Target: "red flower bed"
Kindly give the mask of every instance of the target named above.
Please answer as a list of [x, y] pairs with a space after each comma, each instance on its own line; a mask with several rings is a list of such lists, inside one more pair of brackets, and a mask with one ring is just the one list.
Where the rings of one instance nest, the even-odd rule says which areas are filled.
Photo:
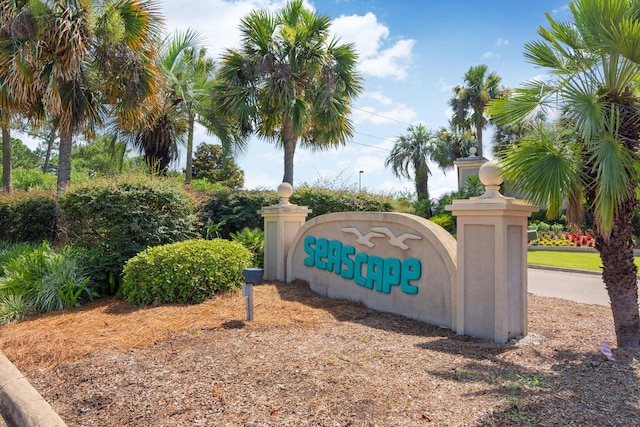
[[589, 233], [584, 234], [574, 233], [570, 233], [566, 232], [564, 238], [572, 242], [578, 247], [584, 246], [593, 247], [594, 245], [594, 241], [593, 236]]

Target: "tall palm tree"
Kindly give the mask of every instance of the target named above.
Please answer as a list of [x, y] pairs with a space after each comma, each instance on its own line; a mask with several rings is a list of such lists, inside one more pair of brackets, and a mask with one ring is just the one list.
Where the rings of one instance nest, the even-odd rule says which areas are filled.
[[532, 82], [516, 90], [510, 99], [496, 101], [489, 111], [493, 120], [508, 124], [535, 117], [538, 112], [550, 112], [558, 108], [563, 113], [551, 135], [549, 129], [538, 132], [540, 137], [523, 140], [505, 157], [506, 176], [536, 203], [547, 202], [551, 216], [560, 214], [563, 199], [573, 206], [584, 200], [588, 214], [594, 218], [595, 248], [599, 251], [603, 266], [602, 276], [610, 298], [618, 347], [640, 348], [640, 319], [638, 305], [637, 269], [634, 263], [631, 220], [638, 206], [637, 189], [640, 182], [638, 167], [640, 144], [640, 99], [636, 85], [640, 78], [640, 2], [625, 0], [580, 0], [569, 4], [574, 22], [557, 22], [547, 13], [549, 26], [538, 29], [542, 39], [525, 45], [525, 57], [534, 64], [548, 69], [555, 80]]
[[4, 78], [16, 98], [27, 104], [41, 105], [50, 117], [60, 136], [58, 175], [58, 189], [62, 188], [70, 181], [72, 140], [74, 133], [83, 130], [91, 131], [96, 124], [100, 124], [108, 105], [126, 122], [131, 119], [141, 100], [154, 89], [155, 71], [150, 60], [160, 28], [159, 9], [152, 0], [109, 0], [97, 3], [89, 0], [47, 0], [31, 2], [11, 2], [13, 15], [12, 27], [21, 30], [0, 34], [0, 76]]
[[241, 21], [242, 44], [239, 50], [230, 50], [224, 55], [216, 86], [215, 97], [222, 111], [237, 118], [243, 131], [247, 133], [255, 132], [259, 136], [271, 141], [284, 150], [284, 172], [283, 181], [293, 184], [293, 158], [298, 143], [304, 147], [320, 150], [344, 145], [353, 133], [353, 127], [349, 117], [351, 101], [362, 91], [361, 79], [356, 70], [357, 56], [351, 44], [341, 44], [335, 39], [329, 41], [330, 17], [320, 16], [304, 8], [302, 0], [291, 0], [276, 15], [264, 10], [254, 11]]
[[428, 161], [440, 162], [440, 155], [442, 150], [439, 146], [440, 141], [437, 134], [428, 130], [423, 124], [417, 125], [410, 125], [407, 130], [407, 134], [399, 136], [385, 162], [385, 167], [391, 167], [392, 173], [399, 178], [413, 179], [417, 195], [418, 205], [426, 207], [424, 213], [428, 219], [431, 215], [429, 204], [428, 178], [432, 173]]
[[476, 131], [477, 141], [478, 157], [483, 157], [483, 130], [486, 126], [487, 120], [484, 114], [485, 107], [490, 100], [497, 98], [500, 94], [500, 85], [501, 78], [494, 72], [488, 73], [488, 67], [483, 64], [478, 66], [470, 67], [464, 77], [464, 85], [453, 87], [454, 96], [450, 99], [450, 105], [453, 110], [453, 116], [452, 120], [453, 124], [463, 129], [472, 128]]
[[[214, 61], [206, 56], [206, 50], [203, 46], [204, 40], [200, 34], [191, 30], [175, 32], [164, 40], [158, 53], [159, 72], [161, 79], [155, 98], [146, 105], [145, 114], [140, 116], [132, 125], [125, 128], [121, 136], [144, 154], [145, 162], [151, 171], [165, 174], [170, 163], [178, 159], [179, 146], [186, 146], [187, 163], [185, 173], [185, 184], [190, 183], [192, 172], [193, 142], [194, 130], [196, 122], [204, 126], [210, 134], [217, 136], [228, 150], [232, 151], [243, 144], [237, 126], [232, 126], [230, 121], [215, 109], [211, 96], [214, 83]], [[121, 133], [119, 129], [114, 129], [115, 134]]]

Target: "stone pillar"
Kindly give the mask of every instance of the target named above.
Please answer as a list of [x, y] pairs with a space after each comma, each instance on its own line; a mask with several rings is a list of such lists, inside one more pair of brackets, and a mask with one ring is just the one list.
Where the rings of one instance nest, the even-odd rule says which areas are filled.
[[464, 185], [465, 181], [469, 176], [478, 175], [479, 168], [488, 161], [486, 158], [476, 156], [477, 149], [475, 147], [471, 147], [469, 157], [459, 158], [453, 163], [456, 167], [457, 171], [458, 183], [458, 191], [461, 191]]
[[280, 202], [276, 205], [264, 207], [259, 211], [264, 219], [264, 279], [286, 281], [286, 265], [288, 250], [296, 234], [305, 222], [307, 217], [311, 210], [306, 207], [296, 205], [289, 202], [289, 198], [293, 192], [292, 186], [288, 183], [283, 182], [278, 188], [278, 194], [280, 197]]
[[527, 305], [527, 218], [538, 209], [525, 201], [503, 196], [499, 193], [499, 187], [502, 182], [501, 165], [494, 160], [483, 164], [479, 171], [479, 178], [486, 188], [485, 195], [467, 200], [456, 200], [446, 207], [457, 219], [457, 250], [456, 329], [457, 334], [480, 337], [503, 343], [512, 338], [526, 335], [528, 326]]

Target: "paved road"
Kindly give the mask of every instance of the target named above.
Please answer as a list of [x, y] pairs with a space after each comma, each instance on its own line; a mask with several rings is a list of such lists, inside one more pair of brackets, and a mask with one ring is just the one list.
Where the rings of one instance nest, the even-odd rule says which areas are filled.
[[610, 300], [600, 274], [593, 274], [550, 270], [546, 269], [528, 268], [528, 291], [536, 295], [552, 297], [570, 300], [582, 303], [609, 306]]

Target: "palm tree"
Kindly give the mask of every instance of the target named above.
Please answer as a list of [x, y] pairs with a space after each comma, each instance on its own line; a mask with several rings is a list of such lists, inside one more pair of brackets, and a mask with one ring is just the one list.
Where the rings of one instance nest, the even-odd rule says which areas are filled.
[[516, 90], [512, 98], [498, 101], [490, 109], [491, 118], [502, 124], [516, 123], [559, 108], [563, 116], [552, 129], [538, 130], [539, 137], [523, 140], [505, 157], [506, 175], [521, 190], [530, 195], [534, 203], [547, 202], [550, 215], [559, 215], [564, 198], [573, 207], [584, 199], [587, 213], [594, 218], [595, 248], [599, 251], [603, 266], [602, 276], [610, 298], [618, 346], [625, 348], [640, 348], [640, 319], [638, 305], [637, 269], [634, 263], [631, 220], [638, 206], [637, 189], [640, 182], [640, 176], [637, 166], [640, 147], [640, 98], [637, 91], [637, 83], [640, 79], [640, 51], [637, 47], [640, 39], [640, 5], [637, 1], [619, 0], [580, 0], [569, 4], [574, 22], [557, 22], [548, 13], [549, 28], [540, 27], [539, 33], [543, 39], [525, 45], [525, 57], [534, 64], [548, 69], [555, 80], [531, 82]]
[[410, 125], [407, 130], [408, 134], [399, 136], [385, 162], [385, 167], [391, 166], [392, 173], [399, 178], [413, 179], [417, 195], [417, 199], [418, 205], [423, 207], [427, 218], [431, 217], [430, 201], [428, 187], [428, 179], [432, 172], [428, 163], [430, 160], [439, 163], [439, 156], [442, 151], [439, 145], [440, 141], [437, 134], [432, 132], [421, 124], [419, 125]]
[[437, 141], [437, 155], [435, 160], [439, 167], [444, 171], [453, 168], [455, 160], [468, 156], [470, 148], [476, 146], [477, 140], [470, 130], [464, 131], [450, 122], [448, 128], [443, 127], [436, 133]]
[[453, 110], [453, 116], [452, 120], [453, 124], [463, 129], [470, 129], [472, 125], [477, 135], [477, 156], [483, 158], [483, 130], [487, 124], [487, 120], [484, 114], [485, 107], [489, 101], [500, 96], [500, 88], [499, 86], [501, 79], [495, 72], [487, 73], [489, 68], [485, 65], [478, 65], [469, 69], [464, 77], [464, 85], [453, 87], [454, 96], [450, 101], [450, 105]]
[[178, 31], [167, 41], [161, 50], [160, 55], [163, 73], [167, 80], [173, 96], [180, 100], [179, 107], [180, 113], [185, 116], [187, 129], [186, 152], [185, 184], [190, 184], [192, 176], [193, 148], [194, 127], [196, 122], [203, 126], [209, 133], [217, 137], [228, 152], [232, 152], [243, 147], [244, 143], [239, 134], [239, 128], [234, 126], [219, 112], [215, 110], [215, 104], [211, 101], [211, 96], [214, 85], [214, 77], [215, 65], [213, 60], [206, 56], [207, 53], [202, 36], [196, 32], [188, 30], [184, 32]]
[[215, 92], [215, 98], [223, 113], [236, 117], [245, 133], [254, 132], [261, 137], [273, 142], [284, 151], [284, 172], [283, 181], [293, 184], [293, 159], [298, 142], [303, 147], [319, 150], [344, 145], [353, 133], [353, 126], [348, 118], [351, 102], [362, 90], [361, 79], [356, 71], [356, 54], [351, 44], [339, 44], [337, 40], [329, 40], [330, 20], [328, 16], [320, 16], [304, 8], [302, 0], [292, 0], [281, 10], [275, 14], [262, 10], [252, 12], [241, 21], [242, 45], [238, 51], [229, 50], [223, 57]]
[[32, 106], [41, 105], [49, 115], [60, 136], [58, 175], [58, 189], [70, 182], [72, 140], [74, 133], [84, 129], [91, 133], [94, 126], [100, 123], [108, 105], [126, 122], [131, 121], [141, 100], [154, 90], [155, 71], [151, 60], [160, 26], [159, 9], [152, 0], [114, 0], [102, 2], [97, 6], [91, 0], [52, 0], [40, 2], [11, 2], [13, 20], [11, 27], [21, 30], [2, 34], [0, 41], [0, 76], [4, 78], [16, 98], [21, 102]]
[[[167, 172], [169, 164], [178, 159], [179, 146], [187, 146], [187, 159], [185, 184], [190, 184], [192, 172], [193, 142], [194, 130], [196, 122], [204, 126], [210, 134], [216, 135], [230, 152], [243, 145], [237, 126], [232, 126], [230, 121], [216, 110], [211, 98], [214, 83], [213, 76], [214, 66], [213, 59], [207, 58], [202, 36], [196, 32], [188, 30], [176, 32], [165, 39], [160, 48], [158, 58], [161, 81], [155, 98], [147, 103], [145, 114], [140, 117], [120, 135], [144, 154], [145, 162], [150, 171], [163, 174]], [[123, 130], [116, 128], [112, 132], [117, 135]]]

